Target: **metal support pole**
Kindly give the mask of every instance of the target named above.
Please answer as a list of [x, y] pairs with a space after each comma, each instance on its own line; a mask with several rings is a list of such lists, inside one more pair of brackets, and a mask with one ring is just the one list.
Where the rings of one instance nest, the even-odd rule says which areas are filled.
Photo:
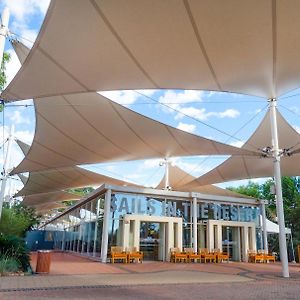
[[293, 241], [292, 232], [291, 230], [290, 236], [292, 249], [293, 261], [291, 262], [296, 263], [295, 256], [294, 246]]
[[264, 241], [263, 249], [266, 251], [268, 251], [268, 244], [267, 233], [266, 216], [265, 203], [261, 203], [261, 208], [263, 231], [263, 243]]
[[165, 190], [168, 190], [170, 188], [169, 179], [169, 162], [167, 158], [165, 158]]
[[106, 263], [107, 259], [108, 245], [108, 241], [109, 221], [110, 214], [111, 200], [111, 190], [107, 190], [107, 191], [105, 194], [104, 214], [103, 225], [102, 235], [101, 252], [101, 261], [104, 263]]
[[93, 255], [95, 258], [96, 254], [97, 239], [98, 231], [98, 225], [99, 213], [100, 203], [100, 199], [97, 200], [96, 209], [96, 216], [95, 225], [94, 236], [93, 251]]
[[10, 159], [12, 142], [13, 140], [14, 130], [14, 126], [12, 125], [10, 129], [10, 132], [8, 137], [8, 141], [7, 150], [4, 162], [3, 169], [3, 176], [1, 184], [0, 201], [0, 219], [1, 221], [2, 209], [4, 200], [6, 185], [7, 180], [8, 176], [8, 170]]
[[3, 11], [2, 14], [1, 18], [2, 22], [0, 25], [0, 63], [2, 63], [4, 53], [5, 41], [6, 38], [9, 32], [8, 28], [9, 18], [9, 10], [7, 6]]
[[198, 244], [197, 237], [197, 198], [193, 198], [192, 204], [193, 210], [192, 208], [193, 216], [193, 224], [192, 222], [193, 230], [193, 249], [197, 254], [197, 248]]
[[282, 273], [283, 277], [288, 278], [289, 274], [288, 262], [286, 240], [285, 225], [283, 205], [282, 192], [281, 178], [280, 161], [280, 152], [278, 142], [277, 122], [276, 111], [276, 99], [270, 99], [270, 116], [271, 122], [272, 144], [273, 148], [274, 168], [274, 175], [277, 201], [276, 202], [277, 214], [279, 229], [279, 238], [280, 258], [282, 266]]

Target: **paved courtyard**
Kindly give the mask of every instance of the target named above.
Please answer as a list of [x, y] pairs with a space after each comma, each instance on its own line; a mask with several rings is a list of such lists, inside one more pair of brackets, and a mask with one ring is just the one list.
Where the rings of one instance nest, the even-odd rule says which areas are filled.
[[[50, 274], [44, 275], [2, 277], [0, 281], [0, 299], [139, 299], [228, 299], [300, 299], [300, 264], [290, 264], [291, 279], [285, 279], [281, 277], [281, 263], [269, 264], [258, 264], [238, 263], [234, 262], [217, 264], [181, 263], [176, 264], [156, 262], [145, 262], [141, 264], [104, 264], [71, 254], [53, 253]], [[32, 265], [35, 270], [36, 255], [32, 254]]]

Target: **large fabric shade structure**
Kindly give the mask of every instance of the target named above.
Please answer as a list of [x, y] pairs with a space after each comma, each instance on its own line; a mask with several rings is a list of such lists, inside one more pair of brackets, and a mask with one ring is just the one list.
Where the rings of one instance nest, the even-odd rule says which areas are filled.
[[116, 161], [135, 160], [151, 158], [161, 158], [173, 156], [212, 155], [257, 155], [257, 149], [244, 150], [185, 132], [141, 115], [116, 103], [94, 92], [52, 97], [35, 100], [36, 120], [36, 129], [34, 139], [30, 149], [24, 160], [10, 174], [38, 171], [53, 168], [57, 168], [84, 164]]
[[[189, 182], [193, 182], [196, 178], [183, 170], [177, 166], [169, 164], [168, 179], [169, 187], [173, 190], [189, 192], [196, 192], [205, 194], [230, 197], [239, 198], [251, 198], [251, 197], [244, 195], [225, 189], [212, 185], [197, 186], [189, 187]], [[156, 188], [159, 189], [164, 189], [166, 180], [166, 173]]]
[[56, 192], [42, 193], [30, 195], [24, 197], [22, 203], [23, 204], [27, 206], [33, 206], [45, 204], [54, 203], [60, 203], [64, 201], [77, 200], [81, 198], [80, 196], [69, 193], [63, 191], [60, 191]]
[[300, 9], [300, 1], [222, 0], [205, 0], [125, 1], [111, 0], [107, 1], [93, 0], [87, 1], [75, 0], [52, 0], [42, 28], [30, 54], [15, 78], [2, 94], [3, 99], [11, 100], [35, 98], [79, 92], [106, 90], [159, 88], [195, 89], [234, 92], [272, 98], [299, 87], [300, 77], [300, 40], [299, 35], [300, 21], [298, 13]]
[[72, 167], [66, 168], [47, 170], [38, 172], [31, 172], [26, 183], [22, 189], [14, 197], [22, 196], [26, 196], [36, 194], [52, 192], [65, 190], [73, 188], [83, 187], [90, 186], [99, 186], [104, 183], [113, 184], [124, 186], [136, 186], [135, 184], [120, 180], [107, 176], [95, 173], [76, 166]]
[[[273, 167], [273, 162], [274, 158], [267, 156], [262, 156], [260, 157], [231, 157], [220, 165], [203, 175], [187, 184], [191, 188], [196, 187], [200, 185], [204, 185], [229, 181], [252, 178], [272, 177], [274, 172]], [[279, 138], [279, 148], [287, 153], [281, 157], [281, 170], [282, 176], [296, 176], [300, 175], [300, 155], [299, 151], [300, 145], [300, 134], [285, 120], [281, 114], [277, 111], [278, 134]], [[266, 150], [266, 154], [272, 147], [271, 141], [270, 118], [270, 112], [268, 111], [260, 125], [247, 142], [241, 147], [244, 149], [251, 147], [257, 147], [257, 149]]]
[[37, 213], [42, 215], [51, 213], [52, 210], [61, 209], [67, 208], [66, 207], [66, 205], [62, 203], [47, 203], [45, 204], [41, 203], [43, 204], [38, 204], [31, 207], [35, 208], [35, 209]]

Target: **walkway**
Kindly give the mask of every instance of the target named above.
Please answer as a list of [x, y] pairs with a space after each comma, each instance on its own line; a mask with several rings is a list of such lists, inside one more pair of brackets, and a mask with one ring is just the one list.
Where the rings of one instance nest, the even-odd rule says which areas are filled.
[[[176, 264], [156, 262], [145, 262], [141, 264], [104, 264], [70, 254], [53, 253], [50, 274], [45, 275], [2, 277], [0, 281], [0, 299], [40, 299], [46, 297], [52, 298], [59, 294], [59, 299], [96, 299], [96, 291], [103, 296], [107, 294], [108, 299], [125, 298], [126, 299], [152, 299], [159, 292], [162, 299], [190, 299], [186, 295], [191, 295], [192, 291], [203, 294], [204, 289], [206, 295], [203, 299], [227, 299], [226, 295], [232, 299], [286, 299], [298, 299], [298, 294], [300, 290], [300, 264], [290, 266], [291, 279], [281, 279], [280, 263], [271, 264], [225, 263], [218, 264], [180, 263]], [[36, 256], [32, 255], [32, 264], [35, 269]], [[245, 297], [235, 298], [234, 295], [241, 295], [241, 292]], [[265, 294], [265, 298], [257, 293]], [[200, 294], [196, 299], [201, 299]], [[113, 298], [108, 295], [115, 295]]]

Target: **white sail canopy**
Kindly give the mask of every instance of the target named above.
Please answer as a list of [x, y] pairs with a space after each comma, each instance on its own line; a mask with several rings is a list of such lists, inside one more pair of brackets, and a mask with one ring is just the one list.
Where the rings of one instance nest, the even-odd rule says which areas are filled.
[[59, 203], [63, 201], [75, 200], [79, 200], [80, 196], [69, 193], [62, 191], [55, 192], [57, 191], [54, 192], [42, 193], [30, 195], [24, 197], [22, 203], [28, 206], [36, 206], [44, 204], [57, 203]]
[[[273, 176], [273, 157], [260, 157], [231, 157], [220, 165], [203, 175], [187, 184], [191, 188], [196, 187], [200, 185], [204, 185], [223, 182], [251, 178], [257, 178]], [[282, 176], [296, 176], [300, 175], [300, 155], [299, 151], [300, 145], [300, 134], [285, 120], [281, 114], [277, 111], [277, 118], [279, 142], [279, 148], [286, 153], [281, 159], [281, 172]], [[259, 149], [271, 150], [272, 146], [271, 143], [270, 112], [268, 112], [259, 126], [247, 142], [241, 147], [244, 149], [251, 147], [256, 147]]]
[[[169, 165], [169, 172], [168, 179], [169, 187], [173, 190], [191, 192], [197, 192], [205, 194], [230, 197], [239, 198], [253, 198], [248, 196], [244, 195], [225, 189], [212, 185], [196, 186], [195, 184], [191, 189], [189, 186], [189, 182], [193, 182], [196, 178], [183, 170], [177, 166]], [[156, 188], [158, 189], [162, 189], [165, 187], [166, 173]]]
[[15, 78], [2, 94], [3, 98], [10, 100], [36, 98], [73, 93], [106, 90], [160, 88], [194, 89], [236, 92], [270, 98], [277, 97], [300, 86], [300, 40], [299, 36], [300, 20], [299, 16], [300, 1], [222, 0], [173, 0], [155, 1], [141, 0], [137, 1], [101, 0], [52, 0], [42, 28], [30, 54]]
[[24, 186], [15, 196], [24, 196], [42, 193], [54, 192], [55, 191], [60, 191], [72, 188], [91, 186], [99, 186], [104, 183], [120, 185], [126, 185], [137, 186], [131, 183], [120, 180], [107, 176], [95, 173], [76, 166], [73, 167], [65, 168], [48, 170], [37, 172], [33, 172], [29, 174], [29, 178]]
[[[161, 158], [173, 156], [207, 155], [218, 155], [222, 154], [235, 155], [252, 155], [256, 153], [244, 150], [185, 132], [141, 115], [122, 106], [96, 93], [84, 93], [38, 99], [35, 101], [36, 121], [36, 129], [33, 143], [24, 160], [13, 170], [11, 174], [72, 166], [81, 164], [96, 163], [114, 161], [135, 160], [151, 158]], [[258, 149], [252, 148], [253, 152]]]

